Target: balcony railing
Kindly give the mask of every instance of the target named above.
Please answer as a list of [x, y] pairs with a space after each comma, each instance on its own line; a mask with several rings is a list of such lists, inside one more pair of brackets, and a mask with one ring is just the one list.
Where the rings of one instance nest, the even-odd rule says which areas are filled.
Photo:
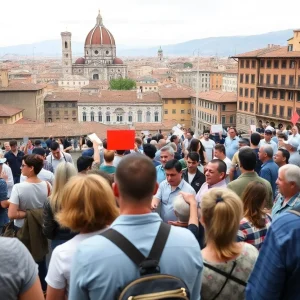
[[259, 86], [257, 87], [266, 88], [270, 88], [281, 89], [296, 90], [300, 90], [300, 86], [299, 82], [298, 85], [294, 84], [281, 84], [261, 83], [257, 85]]
[[279, 114], [273, 114], [269, 113], [257, 112], [257, 115], [264, 117], [277, 118], [275, 119], [286, 120], [290, 120], [291, 118], [291, 116], [287, 116], [282, 114], [283, 115]]

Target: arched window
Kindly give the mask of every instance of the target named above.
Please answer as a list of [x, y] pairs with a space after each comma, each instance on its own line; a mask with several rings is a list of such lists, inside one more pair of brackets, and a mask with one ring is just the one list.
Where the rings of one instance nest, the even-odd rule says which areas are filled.
[[110, 112], [106, 112], [106, 122], [110, 122], [111, 121], [110, 116]]
[[151, 113], [148, 111], [147, 110], [146, 117], [146, 122], [150, 122], [151, 120]]
[[128, 122], [130, 122], [131, 124], [132, 120], [132, 112], [129, 112], [128, 115]]
[[157, 112], [155, 112], [155, 122], [158, 122], [159, 113]]
[[137, 113], [138, 118], [137, 122], [142, 122], [142, 112], [140, 109]]
[[98, 122], [102, 122], [102, 113], [100, 110], [98, 113]]
[[68, 48], [68, 44], [66, 40], [65, 42], [65, 48], [67, 49]]
[[86, 112], [83, 112], [82, 115], [84, 123], [86, 120]]
[[91, 119], [91, 121], [94, 121], [94, 112], [92, 111], [90, 115]]

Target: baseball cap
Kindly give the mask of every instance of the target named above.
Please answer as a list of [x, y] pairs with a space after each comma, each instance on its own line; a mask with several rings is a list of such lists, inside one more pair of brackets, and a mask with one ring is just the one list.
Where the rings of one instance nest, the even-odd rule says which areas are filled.
[[272, 126], [268, 125], [265, 130], [275, 131], [273, 130], [275, 130]]
[[0, 158], [0, 164], [4, 164], [5, 163], [7, 159], [5, 158]]
[[293, 148], [298, 149], [299, 145], [299, 142], [295, 139], [291, 139], [287, 141], [284, 141], [284, 144], [289, 145], [291, 145]]
[[36, 149], [35, 147], [32, 151], [32, 154], [37, 154], [38, 155], [45, 156], [46, 152], [44, 148], [38, 147]]
[[249, 139], [245, 138], [240, 138], [238, 142], [238, 143], [243, 144], [250, 146], [250, 142]]
[[266, 129], [268, 130], [265, 130], [265, 134], [269, 134], [272, 135], [272, 131], [270, 129]]

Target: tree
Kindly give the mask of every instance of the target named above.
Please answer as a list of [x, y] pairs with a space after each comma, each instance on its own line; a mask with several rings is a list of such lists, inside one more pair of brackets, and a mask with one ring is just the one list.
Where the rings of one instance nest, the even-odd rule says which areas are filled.
[[113, 90], [131, 90], [135, 88], [136, 88], [136, 82], [134, 80], [126, 78], [119, 78], [117, 79], [112, 79], [110, 82], [110, 89]]
[[192, 68], [193, 66], [193, 64], [189, 62], [185, 62], [184, 64], [184, 68]]

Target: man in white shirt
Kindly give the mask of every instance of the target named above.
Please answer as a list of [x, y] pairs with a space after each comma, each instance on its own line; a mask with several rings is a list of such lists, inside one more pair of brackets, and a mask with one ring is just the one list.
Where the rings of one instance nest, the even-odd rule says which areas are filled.
[[207, 158], [207, 162], [211, 161], [214, 157], [214, 148], [216, 144], [215, 143], [212, 139], [209, 138], [210, 134], [210, 131], [208, 130], [204, 130], [203, 135], [203, 139], [202, 137], [201, 141], [205, 149]]
[[272, 147], [274, 155], [277, 153], [278, 147], [277, 145], [272, 139], [273, 134], [271, 130], [265, 130], [264, 137], [265, 138], [261, 140], [259, 144], [259, 149], [262, 146], [266, 145], [270, 145]]
[[60, 151], [60, 147], [58, 143], [57, 142], [53, 142], [50, 147], [51, 153], [47, 156], [46, 160], [53, 165], [54, 173], [59, 163], [64, 162], [69, 162], [73, 164], [73, 160], [71, 155]]
[[230, 182], [230, 178], [229, 175], [232, 164], [232, 162], [227, 156], [226, 158], [226, 153], [225, 146], [221, 144], [219, 144], [215, 146], [215, 150], [214, 155], [215, 153], [215, 158], [222, 160], [226, 164], [227, 168], [226, 175], [226, 183], [228, 184]]
[[187, 150], [189, 148], [191, 141], [193, 138], [194, 133], [193, 131], [189, 131], [188, 133], [187, 131], [186, 138], [183, 142], [184, 150]]

